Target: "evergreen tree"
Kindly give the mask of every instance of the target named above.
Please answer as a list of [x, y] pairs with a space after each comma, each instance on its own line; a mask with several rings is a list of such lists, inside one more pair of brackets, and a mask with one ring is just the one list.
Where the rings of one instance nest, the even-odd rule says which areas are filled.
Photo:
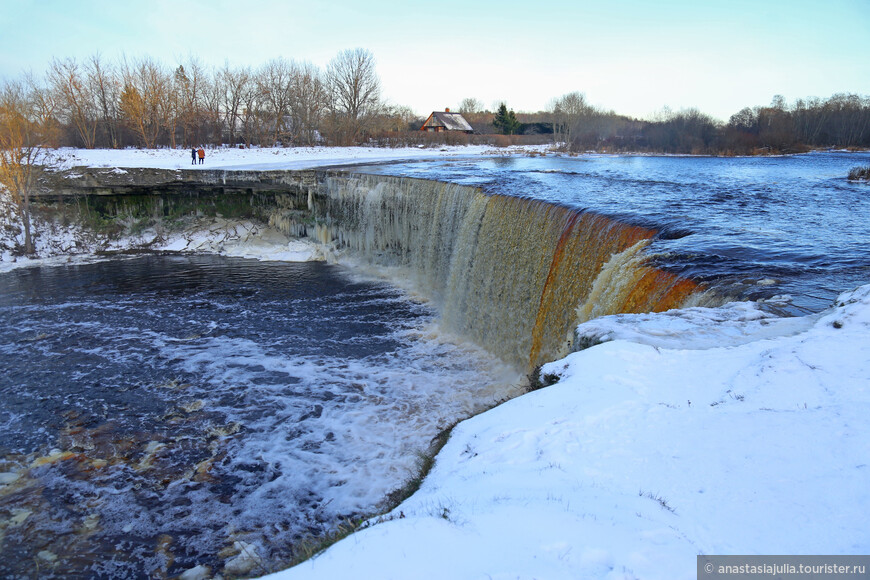
[[493, 126], [503, 134], [510, 135], [515, 134], [519, 131], [520, 125], [513, 110], [508, 110], [505, 103], [502, 102], [493, 121]]

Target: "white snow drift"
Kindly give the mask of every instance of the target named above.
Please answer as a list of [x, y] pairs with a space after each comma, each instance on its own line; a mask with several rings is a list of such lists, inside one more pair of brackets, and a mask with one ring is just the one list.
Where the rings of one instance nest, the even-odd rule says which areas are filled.
[[[750, 304], [649, 315], [624, 315], [601, 318], [578, 331], [632, 337], [606, 342], [544, 366], [542, 373], [560, 376], [558, 384], [523, 396], [458, 425], [421, 489], [381, 522], [341, 541], [320, 556], [269, 578], [285, 580], [347, 577], [389, 579], [628, 578], [695, 579], [697, 554], [867, 554], [870, 547], [870, 355], [870, 285], [840, 296], [839, 306], [814, 317], [784, 320], [763, 315]], [[725, 346], [710, 347], [716, 334]]]
[[[842, 295], [829, 312], [803, 318], [777, 319], [746, 303], [645, 315], [620, 315], [596, 319], [578, 328], [581, 335], [606, 342], [544, 366], [542, 374], [559, 376], [558, 384], [517, 398], [458, 425], [421, 489], [391, 513], [317, 557], [271, 578], [285, 580], [353, 577], [386, 579], [539, 578], [694, 578], [697, 554], [870, 554], [870, 284]], [[204, 168], [285, 169], [433, 155], [432, 150], [337, 149], [233, 150], [209, 151]], [[284, 259], [311, 259], [310, 249], [266, 237], [258, 251], [249, 236], [261, 233], [235, 229], [233, 234], [201, 232], [159, 242], [164, 249], [221, 251], [231, 255], [272, 255]], [[147, 167], [184, 168], [190, 162], [186, 151], [64, 151], [59, 166]], [[485, 150], [468, 148], [434, 152], [438, 155], [481, 154]]]

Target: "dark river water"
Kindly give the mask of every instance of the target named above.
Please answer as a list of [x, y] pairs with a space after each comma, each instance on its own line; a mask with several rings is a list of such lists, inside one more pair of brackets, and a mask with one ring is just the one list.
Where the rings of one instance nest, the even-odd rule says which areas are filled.
[[[520, 391], [521, 377], [490, 355], [440, 331], [431, 306], [386, 283], [366, 279], [342, 267], [320, 263], [291, 264], [216, 257], [154, 255], [74, 265], [24, 268], [0, 274], [0, 577], [171, 577], [202, 563], [221, 573], [243, 551], [254, 556], [245, 574], [255, 575], [282, 568], [301, 539], [321, 533], [344, 518], [368, 512], [412, 474], [418, 456], [440, 430]], [[429, 178], [482, 186], [488, 192], [543, 199], [654, 227], [662, 232], [649, 249], [653, 261], [738, 298], [779, 298], [791, 314], [820, 311], [841, 292], [870, 281], [870, 186], [845, 181], [849, 167], [870, 163], [870, 154], [819, 153], [792, 157], [736, 159], [622, 156], [476, 158], [371, 166], [364, 171]]]
[[519, 377], [475, 347], [439, 336], [428, 307], [386, 284], [350, 278], [347, 271], [321, 263], [275, 263], [207, 256], [185, 257], [150, 256], [73, 266], [20, 269], [0, 275], [0, 473], [1, 577], [31, 578], [39, 565], [39, 576], [130, 577], [173, 575], [203, 563], [217, 573], [242, 545], [258, 557], [254, 575], [277, 569], [289, 560], [295, 541], [334, 526], [340, 519], [369, 510], [412, 475], [418, 455], [441, 429], [517, 392]]
[[441, 160], [357, 167], [355, 171], [441, 180], [482, 187], [488, 192], [542, 199], [615, 217], [623, 221], [660, 229], [660, 237], [649, 249], [654, 261], [674, 271], [699, 281], [705, 281], [736, 299], [754, 299], [779, 295], [788, 297], [787, 311], [792, 315], [818, 311], [828, 306], [839, 293], [870, 281], [870, 186], [845, 179], [851, 167], [870, 164], [870, 153], [821, 152], [794, 156], [734, 158], [587, 155], [579, 157], [561, 156]]

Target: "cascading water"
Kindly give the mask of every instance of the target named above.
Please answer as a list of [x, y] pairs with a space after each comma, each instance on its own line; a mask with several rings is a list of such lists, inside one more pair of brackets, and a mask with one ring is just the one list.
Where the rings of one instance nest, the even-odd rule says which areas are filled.
[[[363, 175], [331, 176], [325, 179], [313, 211], [321, 225], [307, 233], [322, 242], [333, 241], [376, 264], [404, 267], [421, 291], [429, 295], [439, 309], [445, 328], [467, 337], [516, 366], [527, 369], [567, 354], [576, 322], [609, 313], [659, 311], [679, 306], [698, 290], [697, 284], [645, 264], [641, 248], [657, 235], [656, 230], [622, 223], [607, 217], [538, 200], [483, 193], [479, 188], [428, 180]], [[297, 223], [273, 216], [272, 223], [288, 232], [298, 231]]]
[[148, 256], [54, 267], [22, 268], [0, 276], [0, 354], [0, 578], [30, 578], [38, 567], [40, 578], [115, 578], [176, 577], [198, 565], [231, 578], [275, 571], [305, 551], [305, 538], [327, 534], [343, 520], [370, 513], [415, 470], [417, 456], [442, 429], [522, 391], [521, 377], [504, 363], [472, 345], [443, 336], [433, 323], [434, 311], [392, 286], [358, 279], [345, 269], [313, 261], [295, 264], [206, 256]]
[[[710, 293], [785, 303], [795, 294], [797, 312], [828, 303], [832, 294], [866, 279], [866, 193], [861, 186], [842, 182], [831, 155], [740, 160], [689, 158], [516, 159], [467, 162], [462, 172], [440, 160], [434, 173], [411, 172], [440, 179], [468, 179], [465, 186], [407, 178], [334, 174], [315, 184], [314, 172], [256, 200], [247, 194], [232, 207], [259, 216], [277, 206], [270, 221], [283, 232], [345, 247], [364, 261], [392, 266], [434, 302], [437, 312], [390, 285], [355, 279], [352, 271], [316, 263], [293, 265], [199, 256], [149, 256], [90, 264], [34, 267], [0, 275], [0, 312], [8, 322], [0, 336], [0, 420], [4, 425], [0, 453], [0, 575], [26, 577], [38, 566], [40, 576], [169, 577], [206, 568], [224, 575], [267, 572], [287, 563], [308, 534], [325, 534], [342, 519], [369, 512], [412, 471], [416, 454], [444, 427], [524, 389], [518, 372], [559, 356], [569, 345], [574, 323], [617, 312], [642, 312], [710, 302], [691, 278], [710, 284]], [[512, 368], [474, 346], [440, 332], [441, 327], [466, 336], [512, 364]], [[633, 216], [622, 220], [564, 206]], [[628, 224], [648, 220], [662, 231]], [[703, 343], [723, 346], [717, 334]]]

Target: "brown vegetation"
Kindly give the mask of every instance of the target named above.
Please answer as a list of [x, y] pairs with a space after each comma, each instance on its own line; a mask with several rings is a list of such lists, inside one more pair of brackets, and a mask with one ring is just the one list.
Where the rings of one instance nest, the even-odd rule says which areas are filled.
[[723, 124], [694, 108], [675, 112], [665, 110], [651, 120], [633, 119], [589, 104], [582, 93], [574, 92], [555, 99], [547, 111], [515, 114], [518, 125], [511, 128], [511, 139], [496, 136], [496, 114], [484, 108], [479, 98], [464, 98], [458, 108], [475, 130], [475, 135], [418, 135], [421, 119], [407, 107], [386, 105], [372, 54], [364, 48], [340, 52], [323, 70], [309, 63], [276, 58], [257, 68], [230, 66], [210, 70], [193, 57], [172, 69], [148, 57], [111, 63], [96, 55], [83, 63], [71, 58], [52, 61], [43, 77], [30, 75], [17, 84], [28, 102], [28, 120], [38, 126], [42, 145], [92, 147], [226, 145], [267, 146], [372, 144], [390, 146], [484, 143], [500, 146], [512, 143], [556, 142], [569, 151], [626, 151], [729, 155], [803, 151], [813, 147], [870, 148], [870, 98], [843, 94], [824, 99], [805, 99], [789, 105], [779, 96], [767, 107], [743, 108]]
[[866, 181], [870, 182], [870, 166], [860, 166], [851, 169], [848, 175], [848, 179], [854, 181]]
[[12, 83], [6, 85], [0, 93], [0, 185], [7, 190], [14, 208], [4, 208], [8, 211], [17, 211], [24, 229], [24, 253], [31, 255], [34, 251], [31, 234], [30, 197], [35, 179], [36, 163], [40, 160], [42, 137], [39, 133], [39, 125], [32, 120], [34, 116], [21, 85]]
[[83, 64], [72, 58], [52, 61], [44, 78], [27, 77], [25, 98], [31, 103], [30, 118], [41, 126], [45, 146], [110, 147], [138, 146], [142, 147], [210, 145], [345, 145], [365, 142], [375, 133], [406, 130], [415, 117], [407, 107], [388, 107], [382, 100], [373, 54], [361, 48], [340, 53], [324, 71], [309, 63], [286, 60], [279, 57], [256, 69], [228, 65], [211, 71], [193, 58], [172, 69], [148, 57], [111, 63], [96, 55]]
[[686, 154], [742, 155], [803, 152], [815, 147], [870, 148], [870, 98], [853, 95], [838, 94], [826, 99], [797, 100], [791, 107], [778, 95], [768, 107], [744, 108], [723, 124], [696, 109], [674, 112], [666, 110], [650, 121], [635, 120], [590, 106], [586, 103], [582, 94], [572, 93], [555, 101], [552, 109], [554, 132], [557, 140], [567, 149], [574, 151], [594, 150], [652, 152]]

